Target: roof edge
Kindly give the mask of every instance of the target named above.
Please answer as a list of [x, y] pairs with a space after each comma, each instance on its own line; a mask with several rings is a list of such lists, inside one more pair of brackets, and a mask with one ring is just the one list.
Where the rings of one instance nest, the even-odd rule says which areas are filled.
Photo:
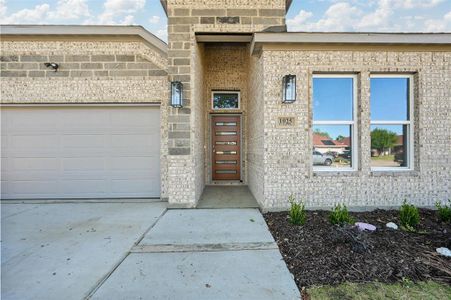
[[451, 32], [435, 33], [390, 33], [358, 32], [297, 32], [275, 33], [260, 32], [254, 33], [251, 45], [251, 54], [262, 47], [259, 46], [266, 43], [295, 44], [352, 44], [387, 45], [451, 45]]
[[134, 35], [139, 36], [152, 45], [160, 51], [166, 54], [167, 52], [167, 44], [156, 36], [145, 29], [144, 27], [135, 25], [0, 25], [0, 36], [14, 35], [21, 36], [59, 35], [71, 36], [74, 35], [87, 35], [110, 36], [117, 36]]

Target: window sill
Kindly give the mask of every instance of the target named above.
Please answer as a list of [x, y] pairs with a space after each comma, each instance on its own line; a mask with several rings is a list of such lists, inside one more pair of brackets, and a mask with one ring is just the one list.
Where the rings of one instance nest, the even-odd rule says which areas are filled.
[[331, 177], [335, 176], [350, 177], [356, 177], [360, 175], [358, 170], [352, 169], [346, 169], [344, 170], [313, 170], [313, 176], [316, 177]]
[[419, 172], [415, 170], [409, 169], [392, 170], [388, 169], [387, 170], [381, 169], [376, 169], [378, 170], [372, 169], [371, 172], [371, 176], [376, 176], [374, 177], [383, 176], [394, 176], [392, 177], [399, 176], [403, 176], [414, 177], [419, 176]]

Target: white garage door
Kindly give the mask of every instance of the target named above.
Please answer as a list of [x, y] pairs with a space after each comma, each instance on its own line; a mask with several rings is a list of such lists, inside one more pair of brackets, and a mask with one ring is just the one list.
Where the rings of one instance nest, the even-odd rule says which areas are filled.
[[1, 136], [1, 194], [3, 199], [73, 198], [160, 197], [160, 112], [158, 107], [140, 106], [135, 107], [111, 106], [76, 107], [72, 106], [62, 107], [1, 107]]

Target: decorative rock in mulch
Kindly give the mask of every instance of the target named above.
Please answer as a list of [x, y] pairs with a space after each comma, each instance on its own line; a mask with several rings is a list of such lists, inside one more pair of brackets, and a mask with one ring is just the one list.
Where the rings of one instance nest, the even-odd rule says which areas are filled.
[[437, 248], [436, 250], [439, 254], [449, 257], [451, 257], [451, 250], [445, 247], [439, 247], [441, 248]]
[[368, 223], [359, 222], [356, 222], [355, 225], [360, 231], [368, 230], [369, 231], [375, 231], [376, 229], [377, 228], [373, 225]]
[[396, 223], [390, 222], [386, 224], [386, 227], [389, 228], [396, 230], [398, 229], [398, 225], [394, 224]]

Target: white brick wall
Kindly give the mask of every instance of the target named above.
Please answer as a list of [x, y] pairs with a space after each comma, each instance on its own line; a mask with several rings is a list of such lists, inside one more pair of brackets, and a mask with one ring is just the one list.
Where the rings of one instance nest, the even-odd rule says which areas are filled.
[[[309, 207], [329, 207], [340, 201], [350, 206], [397, 206], [405, 199], [423, 206], [433, 205], [436, 201], [451, 198], [451, 91], [451, 52], [349, 51], [298, 51], [264, 51], [261, 58], [264, 68], [264, 126], [265, 130], [264, 147], [264, 209], [280, 209], [288, 207], [288, 196], [292, 193], [299, 199], [304, 200]], [[312, 145], [311, 104], [311, 77], [313, 72], [351, 72], [359, 74], [359, 93], [358, 97], [359, 115], [358, 121], [360, 158], [358, 171], [349, 173], [314, 173], [312, 169], [311, 154]], [[370, 172], [369, 72], [406, 73], [415, 73], [415, 150], [415, 170], [411, 172]], [[287, 105], [281, 104], [281, 77], [289, 73], [297, 75], [297, 85], [298, 99], [295, 103]], [[298, 119], [298, 127], [285, 129], [276, 128], [275, 123], [278, 115], [296, 115]]]

